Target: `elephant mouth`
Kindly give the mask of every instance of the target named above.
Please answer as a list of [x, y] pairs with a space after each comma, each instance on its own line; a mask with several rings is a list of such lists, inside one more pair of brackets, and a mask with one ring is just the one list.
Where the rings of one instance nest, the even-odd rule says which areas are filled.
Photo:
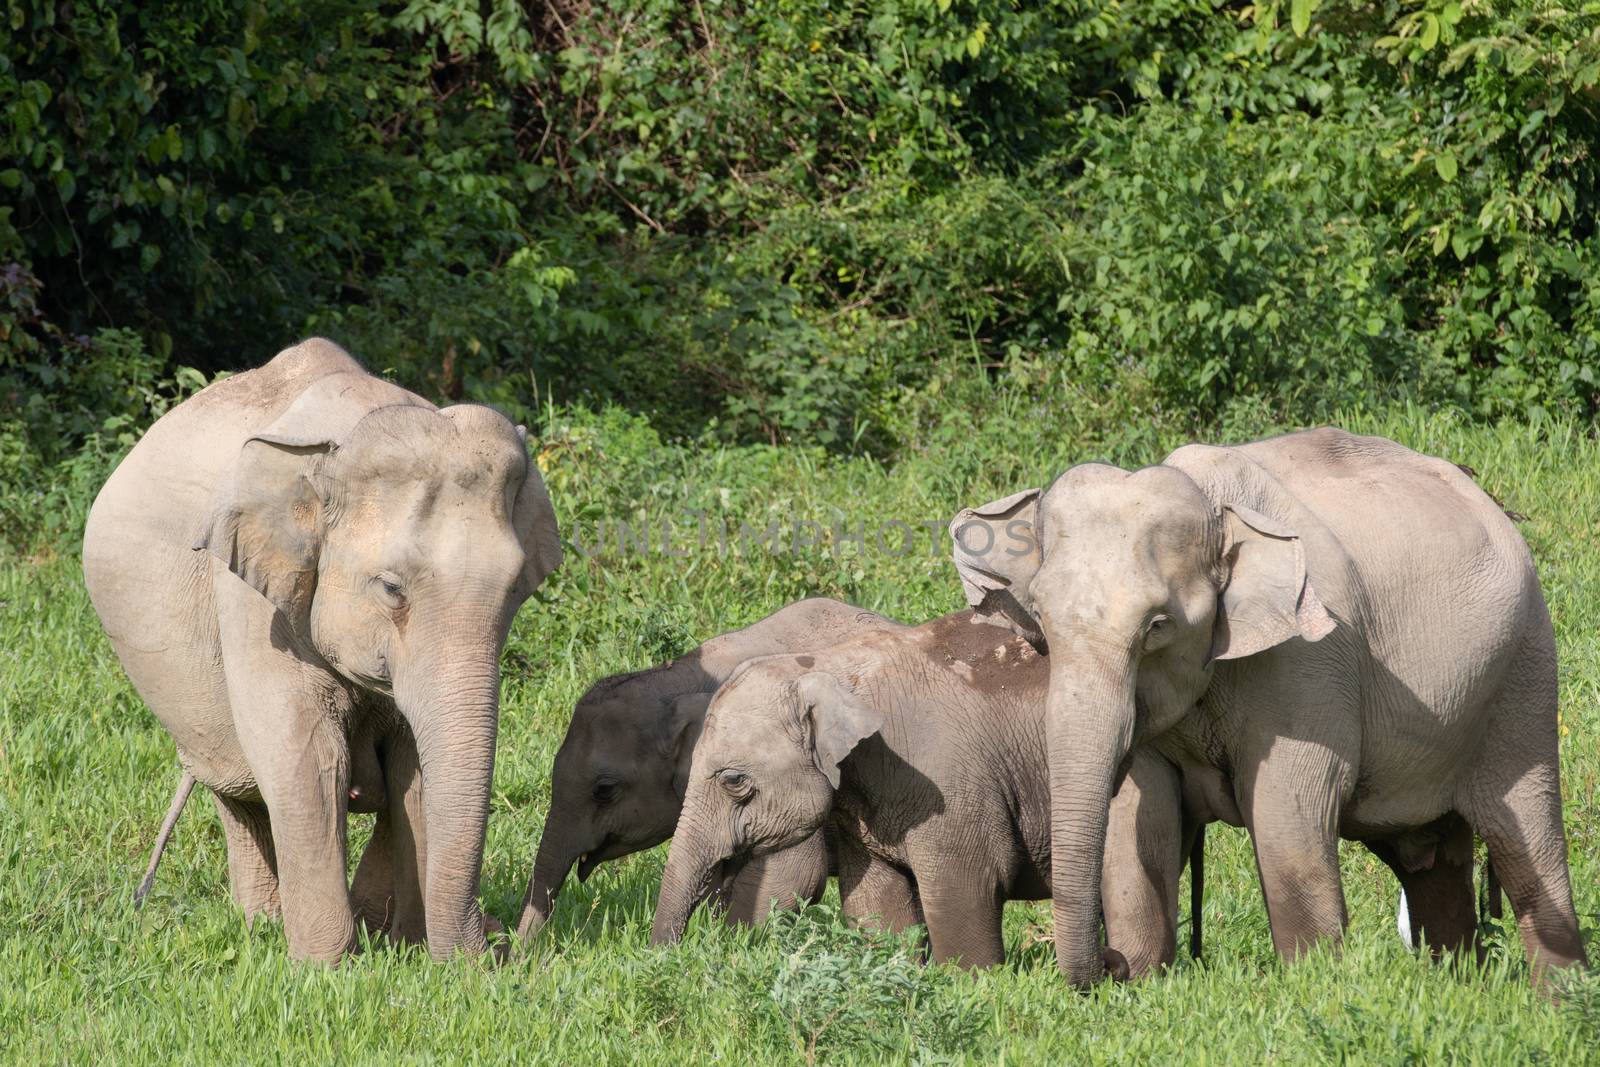
[[714, 910], [720, 910], [727, 905], [731, 898], [734, 883], [748, 862], [749, 856], [732, 856], [719, 861], [708, 870], [703, 885], [703, 889], [696, 901], [696, 905], [704, 904]]
[[674, 857], [680, 861], [678, 866], [669, 863], [652, 930], [652, 943], [660, 945], [674, 943], [682, 939], [690, 919], [703, 904], [714, 912], [722, 912], [729, 900], [732, 884], [748, 857], [729, 857], [697, 862], [692, 872], [682, 871], [682, 857]]
[[616, 840], [615, 835], [607, 833], [596, 846], [580, 854], [578, 858], [576, 874], [580, 883], [584, 883], [600, 864], [628, 853], [615, 850]]
[[334, 649], [318, 649], [325, 661], [335, 673], [362, 689], [389, 699], [394, 700], [393, 679], [386, 660], [358, 666], [345, 662]]
[[598, 866], [602, 859], [594, 852], [584, 852], [578, 857], [577, 866], [577, 877], [580, 883], [584, 883]]

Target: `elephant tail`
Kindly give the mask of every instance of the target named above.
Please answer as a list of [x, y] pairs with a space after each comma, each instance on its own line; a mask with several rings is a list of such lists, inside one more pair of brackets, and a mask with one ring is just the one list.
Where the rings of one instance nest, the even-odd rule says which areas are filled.
[[1190, 906], [1191, 912], [1191, 923], [1189, 947], [1192, 958], [1198, 960], [1202, 954], [1202, 929], [1205, 827], [1203, 823], [1197, 827], [1189, 858], [1191, 881]]
[[134, 894], [134, 908], [139, 909], [153, 886], [159, 864], [178, 820], [196, 783], [195, 777], [185, 768], [182, 774], [173, 798], [153, 848], [152, 854], [144, 876]]

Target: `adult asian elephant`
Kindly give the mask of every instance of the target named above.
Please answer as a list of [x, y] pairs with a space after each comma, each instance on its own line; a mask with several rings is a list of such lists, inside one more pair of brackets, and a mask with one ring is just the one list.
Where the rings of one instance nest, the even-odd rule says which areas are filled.
[[1422, 928], [1429, 941], [1462, 944], [1470, 938], [1470, 826], [1483, 838], [1518, 917], [1537, 983], [1548, 970], [1585, 960], [1570, 893], [1559, 789], [1556, 656], [1552, 627], [1528, 548], [1500, 508], [1457, 467], [1382, 439], [1322, 428], [1233, 447], [1185, 446], [1158, 465], [1132, 472], [1099, 463], [1072, 467], [1042, 493], [1030, 490], [961, 514], [952, 524], [956, 560], [970, 602], [1047, 642], [1051, 661], [1048, 716], [1052, 804], [1053, 903], [1058, 965], [1075, 984], [1101, 976], [1095, 917], [1108, 806], [1132, 746], [1149, 742], [1181, 768], [1188, 805], [1250, 831], [1276, 948], [1291, 959], [1319, 938], [1338, 940], [1347, 919], [1336, 853], [1339, 836], [1366, 841], [1398, 871], [1413, 910], [1423, 906], [1446, 930]]
[[[690, 765], [710, 697], [739, 665], [756, 656], [828, 647], [863, 632], [898, 625], [867, 610], [827, 598], [810, 598], [786, 606], [747, 627], [717, 636], [666, 664], [597, 681], [575, 704], [567, 734], [551, 768], [552, 796], [518, 928], [519, 937], [530, 937], [545, 924], [567, 875], [575, 865], [582, 881], [599, 865], [657, 845], [671, 837], [682, 806]], [[825, 887], [831, 864], [823, 834], [818, 834], [752, 865], [729, 889], [726, 916], [731, 922], [759, 922], [774, 898], [783, 906], [817, 897]]]
[[[263, 367], [213, 384], [160, 419], [106, 482], [89, 516], [82, 554], [92, 601], [133, 684], [174, 739], [182, 765], [213, 792], [227, 837], [231, 890], [248, 917], [281, 912], [293, 957], [333, 961], [354, 948], [357, 911], [406, 938], [424, 936], [435, 959], [485, 950], [485, 921], [477, 897], [497, 731], [500, 652], [515, 611], [562, 558], [553, 511], [521, 430], [485, 406], [439, 408], [366, 372], [337, 345], [314, 338], [282, 352]], [[346, 810], [376, 811], [376, 830], [351, 890], [346, 881]]]

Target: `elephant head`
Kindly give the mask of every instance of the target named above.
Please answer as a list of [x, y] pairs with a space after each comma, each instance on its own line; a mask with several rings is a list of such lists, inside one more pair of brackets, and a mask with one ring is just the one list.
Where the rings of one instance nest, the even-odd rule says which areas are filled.
[[291, 649], [311, 667], [334, 673], [348, 686], [390, 698], [416, 738], [429, 850], [424, 891], [428, 942], [435, 958], [485, 949], [477, 895], [495, 751], [500, 687], [499, 656], [515, 611], [562, 558], [553, 511], [520, 429], [489, 408], [470, 405], [434, 408], [362, 372], [351, 360], [347, 369], [317, 379], [269, 426], [246, 440], [197, 542], [276, 606], [272, 642]]
[[552, 798], [518, 929], [519, 938], [531, 936], [544, 925], [570, 869], [576, 864], [579, 881], [585, 880], [599, 864], [653, 847], [671, 837], [678, 820], [693, 754], [711, 696], [708, 691], [674, 695], [659, 671], [647, 671], [599, 681], [577, 701], [565, 740], [556, 755], [552, 771]]
[[798, 657], [768, 656], [747, 663], [714, 695], [693, 757], [687, 790], [665, 870], [652, 932], [654, 944], [678, 941], [695, 907], [728, 884], [751, 859], [798, 845], [820, 829], [829, 814], [840, 779], [840, 763], [859, 742], [880, 730], [880, 712], [829, 673], [807, 669]]
[[[1334, 626], [1306, 575], [1305, 554], [1295, 530], [1239, 504], [1212, 501], [1186, 473], [1167, 465], [1130, 472], [1101, 463], [1070, 468], [1046, 491], [1030, 490], [959, 514], [951, 525], [955, 558], [969, 602], [981, 612], [1030, 621], [1049, 648], [1051, 671], [1047, 715], [1052, 804], [1052, 884], [1057, 960], [1062, 972], [1077, 985], [1093, 981], [1103, 973], [1097, 936], [1101, 867], [1110, 802], [1134, 745], [1174, 727], [1206, 692], [1216, 662], [1255, 655], [1292, 639], [1318, 640]], [[1026, 541], [1025, 547], [1008, 554], [1007, 541]], [[1027, 525], [1028, 538], [1015, 537], [1017, 522]]]

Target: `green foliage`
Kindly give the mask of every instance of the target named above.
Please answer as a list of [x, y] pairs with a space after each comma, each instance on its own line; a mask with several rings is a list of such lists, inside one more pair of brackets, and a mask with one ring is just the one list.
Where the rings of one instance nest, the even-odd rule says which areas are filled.
[[952, 969], [926, 967], [918, 957], [917, 937], [898, 937], [844, 927], [841, 916], [825, 908], [814, 908], [792, 915], [780, 916], [773, 924], [773, 936], [783, 956], [770, 987], [769, 998], [790, 1027], [798, 1050], [812, 1063], [819, 1057], [832, 1061], [888, 1052], [904, 1046], [917, 1048], [921, 1062], [936, 1062], [960, 1051], [976, 1038], [983, 1024], [970, 995]]
[[1421, 384], [1403, 296], [1403, 239], [1383, 215], [1362, 216], [1349, 206], [1385, 179], [1369, 154], [1350, 152], [1353, 131], [1291, 111], [1244, 125], [1206, 119], [1167, 104], [1151, 104], [1136, 124], [1086, 114], [1087, 150], [1082, 175], [1067, 187], [1075, 218], [1078, 285], [1065, 285], [1059, 304], [1068, 332], [1064, 346], [1077, 374], [1092, 378], [1130, 359], [1137, 362], [1166, 402], [1214, 416], [1233, 395], [1254, 395], [1274, 400], [1283, 410], [1320, 417], [1342, 402], [1393, 381]]
[[[7, 115], [0, 151], [11, 163], [0, 179], [14, 198], [0, 216], [0, 247], [9, 257], [26, 256], [45, 283], [56, 317], [78, 331], [95, 324], [136, 326], [166, 355], [176, 338], [182, 349], [228, 348], [284, 328], [276, 306], [297, 290], [335, 286], [361, 245], [361, 220], [349, 213], [348, 184], [324, 180], [344, 168], [363, 170], [382, 161], [369, 124], [379, 117], [374, 96], [391, 96], [398, 88], [376, 61], [382, 54], [354, 9], [333, 3], [118, 4], [95, 0], [64, 6], [49, 0], [12, 0], [0, 38], [0, 101]], [[317, 32], [282, 32], [301, 19]]]
[[1592, 973], [1580, 973], [1575, 971], [1562, 976], [1559, 986], [1562, 1009], [1578, 1029], [1585, 1033], [1591, 1042], [1600, 1041], [1600, 977]]
[[17, 263], [0, 266], [0, 545], [24, 548], [76, 538], [89, 505], [112, 460], [131, 448], [145, 427], [172, 404], [204, 386], [205, 377], [191, 367], [177, 367], [168, 377], [162, 360], [149, 353], [134, 330], [102, 327], [91, 336], [69, 334], [41, 311], [39, 280]]
[[[442, 398], [486, 399], [528, 419], [545, 403], [627, 404], [668, 435], [787, 441], [901, 457], [952, 396], [944, 385], [974, 363], [1047, 406], [1074, 389], [1129, 390], [1203, 428], [1242, 403], [1300, 418], [1396, 391], [1491, 418], [1547, 410], [1592, 419], [1600, 389], [1600, 249], [1596, 237], [1600, 9], [1530, 0], [1212, 3], [1207, 0], [856, 0], [827, 6], [796, 0], [562, 0], [532, 7], [503, 0], [210, 0], [198, 6], [12, 0], [0, 29], [1, 257], [41, 280], [40, 313], [71, 336], [132, 329], [162, 376], [251, 365], [308, 331], [326, 332], [407, 384]], [[29, 439], [81, 440], [89, 427], [38, 423]], [[96, 348], [115, 376], [130, 338]], [[92, 383], [66, 407], [105, 411]]]
[[126, 330], [102, 330], [96, 337], [69, 334], [45, 316], [39, 307], [40, 283], [27, 270], [14, 262], [0, 269], [0, 376], [0, 431], [16, 450], [33, 455], [46, 465], [70, 456], [77, 443], [102, 430], [138, 430], [164, 407], [157, 385], [161, 362], [145, 350], [136, 335]]

